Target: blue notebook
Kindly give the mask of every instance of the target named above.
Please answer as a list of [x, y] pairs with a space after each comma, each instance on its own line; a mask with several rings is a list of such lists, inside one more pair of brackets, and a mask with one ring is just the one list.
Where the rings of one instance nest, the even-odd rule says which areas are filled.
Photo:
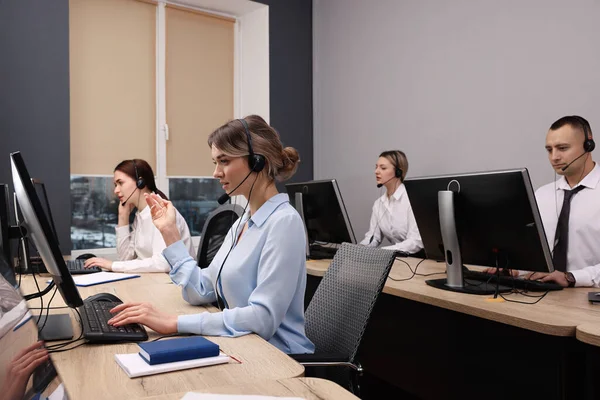
[[151, 342], [139, 343], [140, 350], [139, 354], [147, 363], [151, 365], [188, 360], [201, 358], [218, 356], [220, 352], [218, 345], [200, 336], [187, 337], [165, 340]]

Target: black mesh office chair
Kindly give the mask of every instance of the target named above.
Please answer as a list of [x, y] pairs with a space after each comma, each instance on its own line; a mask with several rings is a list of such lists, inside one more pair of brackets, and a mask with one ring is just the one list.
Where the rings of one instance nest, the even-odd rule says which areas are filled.
[[200, 268], [204, 268], [208, 267], [224, 241], [228, 231], [234, 222], [242, 215], [243, 209], [240, 205], [227, 204], [219, 207], [210, 214], [203, 227], [198, 248], [197, 263]]
[[314, 295], [305, 313], [306, 327], [306, 334], [316, 347], [315, 354], [290, 355], [306, 367], [320, 367], [306, 369], [307, 377], [325, 371], [325, 376], [348, 388], [358, 395], [360, 388], [357, 380], [362, 373], [362, 368], [355, 358], [359, 346], [375, 303], [382, 290], [395, 258], [393, 251], [344, 243], [338, 250]]

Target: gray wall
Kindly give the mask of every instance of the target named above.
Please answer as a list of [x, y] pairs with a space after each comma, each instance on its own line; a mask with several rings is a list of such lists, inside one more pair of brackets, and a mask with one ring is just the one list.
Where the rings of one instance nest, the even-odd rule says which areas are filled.
[[401, 0], [313, 0], [313, 36], [315, 179], [333, 177], [338, 179], [357, 237], [362, 237], [367, 229], [372, 203], [380, 195], [375, 186], [374, 167], [379, 151], [398, 147], [406, 152], [410, 161], [409, 177], [446, 173], [476, 171], [527, 166], [535, 188], [554, 179], [544, 148], [545, 135], [550, 124], [563, 115], [580, 114], [589, 120], [593, 128], [600, 129], [599, 103], [600, 99], [600, 2], [588, 0], [467, 1]]
[[69, 75], [68, 0], [0, 0], [0, 182], [12, 184], [9, 153], [21, 150], [31, 176], [42, 180], [46, 185], [59, 238], [61, 250], [66, 254], [70, 249], [70, 218], [69, 173], [70, 169], [69, 150], [70, 146], [69, 135]]
[[284, 145], [294, 147], [300, 152], [301, 162], [297, 172], [290, 182], [298, 182], [311, 180], [313, 176], [313, 141], [312, 66], [312, 0], [259, 0], [260, 3], [269, 5], [269, 38], [270, 68], [270, 107], [271, 123], [279, 132]]

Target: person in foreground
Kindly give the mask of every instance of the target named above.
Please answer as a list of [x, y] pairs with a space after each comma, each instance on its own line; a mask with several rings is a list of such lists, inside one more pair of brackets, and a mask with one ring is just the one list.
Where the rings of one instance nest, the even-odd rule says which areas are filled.
[[[144, 196], [151, 193], [156, 193], [164, 199], [168, 198], [157, 188], [152, 169], [146, 161], [141, 159], [132, 159], [123, 161], [116, 166], [114, 172], [114, 192], [118, 199], [118, 224], [116, 228], [117, 248], [118, 261], [111, 261], [103, 258], [95, 257], [86, 260], [84, 265], [87, 269], [96, 265], [104, 270], [119, 272], [170, 272], [170, 266], [161, 253], [166, 247], [165, 243], [160, 233], [153, 224], [150, 210]], [[176, 227], [189, 254], [193, 256], [193, 247], [189, 229], [186, 222], [179, 212], [175, 210]], [[130, 214], [134, 209], [138, 209], [130, 232], [129, 220]]]
[[148, 303], [128, 303], [117, 306], [110, 312], [119, 313], [108, 322], [116, 327], [130, 323], [141, 323], [162, 334], [187, 333], [236, 337], [251, 333], [256, 333], [284, 352], [290, 354], [314, 353], [314, 344], [305, 336], [304, 319], [304, 295], [306, 283], [305, 249], [306, 243], [302, 218], [290, 204], [287, 194], [278, 194], [274, 181], [285, 181], [295, 173], [299, 159], [298, 151], [289, 147], [283, 148], [277, 132], [260, 117], [252, 115], [240, 120], [232, 120], [209, 135], [208, 142], [215, 166], [214, 177], [219, 179], [227, 194], [237, 193], [248, 200], [249, 211], [234, 223], [218, 253], [206, 269], [200, 269], [187, 252], [175, 224], [175, 209], [171, 203], [155, 195], [146, 196], [155, 223], [168, 246], [163, 253], [171, 267], [170, 275], [173, 282], [182, 288], [183, 298], [192, 305], [201, 305], [218, 301], [220, 312], [177, 316], [164, 314]]
[[381, 248], [413, 254], [423, 249], [422, 241], [403, 182], [408, 170], [408, 161], [405, 153], [399, 150], [390, 150], [381, 153], [376, 163], [375, 174], [378, 188], [384, 186], [387, 190], [380, 198], [376, 200], [373, 206], [369, 230], [360, 244], [372, 247], [379, 246], [385, 238], [393, 244]]
[[[552, 124], [546, 136], [546, 148], [551, 166], [560, 177], [556, 181], [540, 187], [535, 194], [547, 239], [553, 255], [554, 273], [530, 273], [525, 278], [547, 282], [555, 282], [564, 287], [600, 287], [600, 167], [593, 161], [591, 153], [595, 146], [590, 125], [587, 120], [579, 116], [565, 116]], [[493, 272], [494, 268], [487, 271]]]

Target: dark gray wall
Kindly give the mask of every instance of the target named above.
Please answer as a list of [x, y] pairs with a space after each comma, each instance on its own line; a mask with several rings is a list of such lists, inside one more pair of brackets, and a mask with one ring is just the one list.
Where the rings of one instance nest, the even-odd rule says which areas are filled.
[[0, 182], [10, 182], [12, 187], [9, 152], [21, 151], [26, 162], [30, 175], [45, 181], [62, 252], [67, 254], [71, 249], [70, 233], [70, 198], [69, 194], [70, 154], [69, 128], [70, 124], [69, 85], [69, 25], [68, 0], [0, 0], [0, 80]]
[[312, 0], [261, 0], [260, 2], [269, 6], [270, 93], [270, 107], [271, 125], [277, 129], [281, 136], [284, 145], [294, 147], [299, 151], [301, 158], [301, 163], [297, 172], [290, 182], [299, 182], [313, 179], [313, 154], [312, 53]]
[[[8, 153], [17, 150], [22, 151], [31, 175], [46, 182], [62, 252], [70, 252], [70, 210], [69, 73], [68, 0], [0, 0], [0, 110], [0, 182], [11, 181]], [[280, 133], [284, 144], [299, 149], [302, 161], [293, 181], [311, 180], [313, 176], [312, 58], [312, 0], [271, 0], [261, 2], [270, 6], [270, 81], [271, 123]]]

